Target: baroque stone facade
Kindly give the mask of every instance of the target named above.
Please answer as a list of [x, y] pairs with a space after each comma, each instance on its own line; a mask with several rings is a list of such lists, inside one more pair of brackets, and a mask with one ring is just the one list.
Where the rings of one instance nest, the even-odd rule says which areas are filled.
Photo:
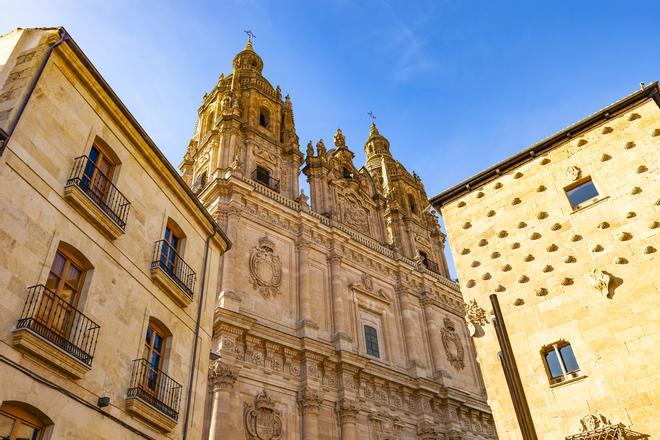
[[498, 353], [501, 349], [491, 321], [493, 310], [488, 295], [497, 294], [526, 397], [538, 438], [559, 439], [640, 439], [659, 432], [660, 375], [655, 373], [660, 339], [660, 315], [657, 310], [660, 280], [657, 259], [660, 181], [658, 177], [660, 142], [660, 89], [655, 82], [570, 127], [433, 198], [434, 206], [442, 212], [467, 306], [466, 311], [500, 438], [522, 438]]
[[[210, 438], [289, 439], [492, 439], [496, 436], [474, 352], [463, 317], [464, 305], [456, 284], [449, 279], [443, 253], [444, 238], [434, 217], [429, 211], [422, 181], [392, 157], [389, 142], [373, 124], [365, 144], [367, 163], [358, 169], [341, 129], [335, 133], [331, 149], [321, 139], [301, 153], [294, 123], [292, 100], [262, 76], [263, 62], [250, 42], [233, 60], [233, 73], [223, 76], [201, 102], [198, 123], [180, 168], [184, 177], [233, 241], [233, 248], [221, 260], [212, 348], [219, 357], [210, 373], [210, 395], [206, 418]], [[298, 185], [301, 168], [311, 188], [310, 196], [303, 194]]]

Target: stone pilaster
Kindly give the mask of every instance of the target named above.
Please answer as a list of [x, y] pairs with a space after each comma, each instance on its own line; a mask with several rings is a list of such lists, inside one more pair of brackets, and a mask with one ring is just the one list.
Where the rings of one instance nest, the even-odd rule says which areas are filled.
[[346, 289], [346, 284], [341, 271], [341, 265], [342, 257], [333, 251], [327, 258], [330, 265], [333, 310], [334, 330], [334, 338], [336, 349], [343, 350], [350, 350], [352, 347], [352, 339], [349, 333], [348, 310], [346, 303], [345, 293]]
[[229, 399], [229, 395], [238, 377], [239, 369], [226, 364], [218, 360], [211, 363], [209, 371], [209, 377], [208, 384], [211, 397], [211, 402], [208, 406], [207, 413], [209, 440], [215, 440], [219, 429], [217, 421], [222, 420], [228, 416], [227, 409], [222, 404]]
[[315, 440], [319, 438], [318, 423], [318, 417], [322, 399], [317, 391], [309, 387], [305, 387], [299, 392], [298, 399], [301, 408], [302, 416], [302, 440]]
[[296, 245], [298, 260], [298, 284], [299, 306], [298, 327], [302, 329], [302, 336], [306, 336], [315, 337], [318, 326], [312, 318], [311, 278], [309, 262], [310, 242], [306, 239], [301, 237], [297, 240]]
[[433, 377], [440, 382], [442, 381], [442, 370], [441, 366], [446, 362], [443, 359], [444, 353], [442, 341], [441, 328], [440, 324], [441, 318], [434, 306], [434, 301], [430, 292], [426, 292], [421, 299], [421, 304], [423, 308], [426, 322], [427, 333], [430, 343], [432, 357], [434, 366]]
[[357, 416], [359, 412], [359, 404], [355, 401], [344, 398], [338, 402], [338, 411], [340, 420], [341, 432], [341, 440], [358, 440], [356, 422], [357, 424]]

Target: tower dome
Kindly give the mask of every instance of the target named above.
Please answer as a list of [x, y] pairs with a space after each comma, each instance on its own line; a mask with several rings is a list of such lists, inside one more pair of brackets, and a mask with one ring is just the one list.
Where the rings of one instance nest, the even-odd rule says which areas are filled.
[[389, 149], [390, 145], [388, 139], [381, 135], [378, 130], [374, 122], [372, 122], [370, 129], [370, 133], [368, 138], [365, 144], [365, 152], [368, 160], [372, 157], [383, 154], [389, 155], [390, 153]]
[[254, 50], [252, 44], [251, 38], [249, 36], [244, 50], [238, 53], [233, 60], [233, 66], [236, 71], [255, 71], [260, 74], [261, 74], [263, 67], [263, 60]]

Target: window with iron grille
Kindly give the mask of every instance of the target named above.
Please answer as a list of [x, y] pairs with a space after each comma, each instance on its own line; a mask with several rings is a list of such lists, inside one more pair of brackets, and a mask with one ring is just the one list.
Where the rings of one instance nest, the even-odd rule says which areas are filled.
[[377, 330], [373, 327], [368, 325], [364, 325], [364, 331], [365, 343], [366, 351], [368, 355], [376, 357], [380, 357], [380, 353], [379, 351]]

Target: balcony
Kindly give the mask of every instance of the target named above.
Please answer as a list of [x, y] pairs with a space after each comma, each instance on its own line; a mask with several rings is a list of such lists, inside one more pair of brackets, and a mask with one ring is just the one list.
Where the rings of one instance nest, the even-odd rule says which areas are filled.
[[146, 359], [135, 359], [133, 363], [131, 380], [126, 399], [126, 410], [149, 422], [164, 432], [169, 432], [173, 430], [177, 423], [182, 386], [160, 370], [151, 366]]
[[79, 213], [85, 217], [107, 237], [114, 240], [124, 233], [130, 207], [130, 203], [126, 198], [96, 166], [87, 156], [80, 156], [74, 160], [74, 164], [71, 170], [70, 176], [65, 185], [64, 196]]
[[424, 266], [429, 270], [435, 273], [440, 274], [439, 266], [438, 263], [436, 263], [427, 259], [426, 258], [423, 262]]
[[43, 285], [35, 285], [27, 289], [28, 295], [20, 318], [13, 333], [13, 344], [19, 348], [39, 357], [73, 377], [78, 379], [91, 369], [93, 359], [100, 327], [94, 322], [70, 304]]
[[258, 183], [267, 187], [279, 193], [280, 189], [280, 180], [272, 178], [268, 172], [264, 172], [262, 169], [258, 168], [253, 171], [250, 178]]
[[173, 300], [183, 307], [189, 305], [193, 299], [193, 294], [196, 278], [196, 273], [178, 254], [174, 248], [165, 240], [160, 240], [155, 243], [154, 255], [151, 265], [151, 277]]

